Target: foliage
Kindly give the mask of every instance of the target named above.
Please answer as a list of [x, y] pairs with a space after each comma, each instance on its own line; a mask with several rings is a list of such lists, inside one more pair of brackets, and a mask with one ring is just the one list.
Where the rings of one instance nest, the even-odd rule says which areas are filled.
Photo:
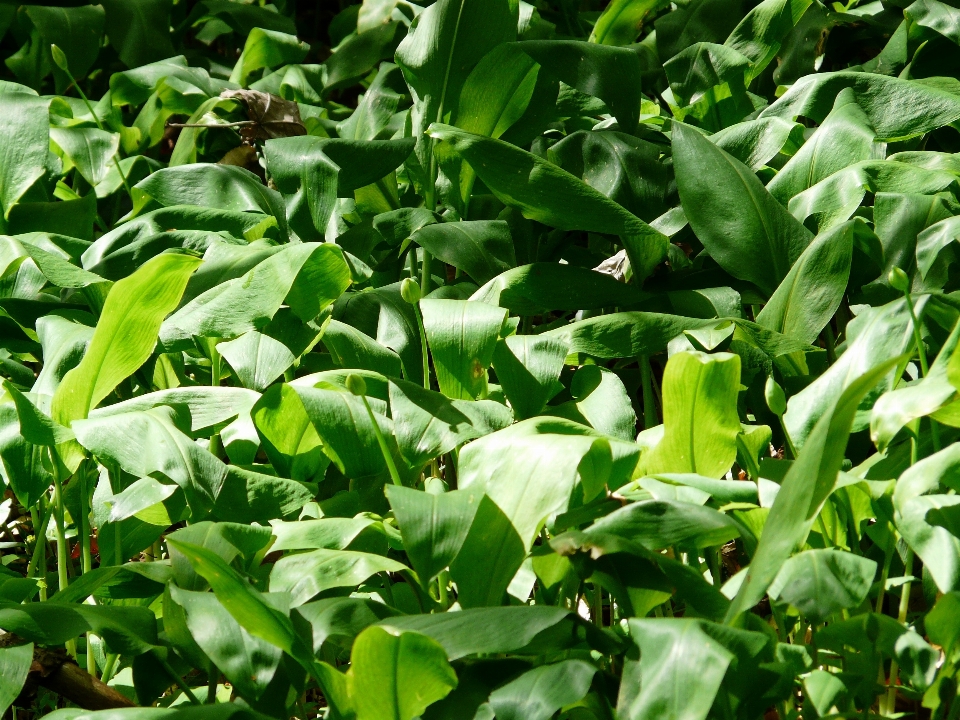
[[[0, 1], [0, 377], [0, 711], [16, 718], [326, 718], [330, 720], [726, 720], [960, 716], [960, 249], [960, 11], [942, 1], [822, 3], [818, 0], [380, 0], [313, 2], [302, 0], [50, 0], [33, 6]], [[52, 657], [81, 677], [86, 696], [36, 670]]]

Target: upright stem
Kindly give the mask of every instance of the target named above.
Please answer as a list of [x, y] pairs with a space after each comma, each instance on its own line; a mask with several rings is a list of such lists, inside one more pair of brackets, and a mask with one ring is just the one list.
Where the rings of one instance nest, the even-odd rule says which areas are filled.
[[641, 372], [642, 391], [643, 399], [644, 427], [645, 430], [657, 425], [659, 421], [657, 416], [653, 385], [652, 373], [649, 358], [646, 354], [639, 357], [639, 364]]
[[208, 683], [206, 704], [215, 704], [219, 677], [219, 671], [213, 662], [211, 662], [208, 672]]
[[374, 414], [365, 395], [361, 395], [360, 397], [365, 407], [373, 427], [374, 432], [390, 474], [392, 480], [394, 484], [400, 486], [403, 484], [400, 478], [399, 473], [378, 423]]
[[153, 650], [154, 657], [177, 686], [189, 700], [193, 705], [201, 705], [201, 703], [191, 689], [176, 672], [166, 659], [160, 656], [159, 652]]
[[[55, 454], [51, 447], [50, 454], [56, 499], [55, 498], [56, 510], [54, 515], [56, 526], [57, 546], [58, 592], [66, 589], [69, 585], [67, 566], [69, 562], [67, 544], [65, 534], [65, 515], [62, 484]], [[64, 643], [68, 654], [75, 659], [77, 658], [76, 642], [73, 638]]]
[[[895, 708], [899, 667], [895, 658], [891, 663], [889, 683], [886, 700], [886, 708], [887, 714], [895, 714]], [[898, 621], [901, 625], [905, 624], [908, 611], [911, 586], [911, 581], [907, 580], [901, 587], [901, 594], [898, 615]], [[914, 555], [913, 550], [908, 548], [904, 564], [904, 570], [908, 578], [912, 574]]]
[[430, 369], [428, 343], [426, 337], [422, 314], [418, 303], [414, 303], [413, 306], [418, 326], [422, 351], [423, 379], [424, 389], [431, 390], [430, 377]]

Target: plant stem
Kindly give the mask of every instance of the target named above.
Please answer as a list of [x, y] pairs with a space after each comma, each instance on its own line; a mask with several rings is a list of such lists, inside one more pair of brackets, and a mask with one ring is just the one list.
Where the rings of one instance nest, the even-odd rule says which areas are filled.
[[429, 351], [425, 331], [422, 314], [419, 307], [419, 303], [414, 303], [413, 306], [417, 322], [422, 351], [423, 379], [424, 389], [431, 390], [430, 377], [430, 372]]
[[207, 691], [206, 704], [215, 704], [218, 684], [219, 680], [219, 672], [216, 666], [211, 662], [208, 672], [208, 686]]
[[639, 364], [641, 372], [643, 403], [644, 425], [645, 430], [656, 426], [659, 422], [657, 415], [653, 386], [652, 372], [648, 355], [644, 355], [639, 357]]
[[925, 350], [920, 333], [920, 329], [918, 320], [914, 310], [911, 294], [908, 291], [904, 293], [906, 303], [911, 319], [913, 333], [921, 368], [921, 377], [927, 377], [929, 370]]
[[[887, 714], [895, 713], [895, 708], [899, 667], [895, 658], [891, 663], [889, 682], [887, 693], [886, 704]], [[898, 621], [901, 625], [905, 625], [909, 606], [910, 591], [912, 582], [908, 580], [901, 587], [901, 594], [898, 612]], [[913, 549], [908, 548], [904, 562], [904, 571], [908, 577], [912, 575], [914, 555]]]
[[154, 657], [164, 670], [194, 706], [202, 704], [190, 688], [176, 672], [166, 659], [162, 658], [158, 651], [152, 650]]
[[112, 679], [119, 658], [119, 654], [111, 653], [106, 656], [105, 662], [101, 678], [101, 681], [106, 684]]
[[379, 445], [390, 474], [392, 480], [394, 484], [400, 486], [403, 484], [401, 480], [395, 463], [393, 459], [379, 425], [366, 397], [362, 394], [360, 397], [366, 409]]
[[[97, 126], [101, 131], [105, 131], [105, 128], [97, 115], [91, 103], [81, 88], [79, 84], [69, 71], [65, 71], [94, 120]], [[120, 164], [119, 151], [118, 146], [118, 152], [114, 159], [115, 164], [122, 183], [132, 203], [134, 202], [130, 186]]]
[[31, 518], [33, 523], [35, 539], [36, 537], [35, 545], [27, 573], [27, 577], [31, 578], [35, 576], [40, 562], [41, 556], [45, 556], [46, 542], [46, 534], [53, 506], [47, 503], [42, 516], [42, 520], [38, 521], [39, 515], [35, 509], [31, 509]]

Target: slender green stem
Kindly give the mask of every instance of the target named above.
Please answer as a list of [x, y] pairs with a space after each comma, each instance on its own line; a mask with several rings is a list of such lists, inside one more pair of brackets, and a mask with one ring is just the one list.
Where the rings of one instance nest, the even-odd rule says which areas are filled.
[[450, 571], [442, 570], [438, 577], [438, 595], [440, 604], [446, 609], [449, 607], [449, 600], [447, 587], [450, 579], [449, 572]]
[[43, 511], [42, 520], [39, 519], [40, 516], [36, 509], [31, 509], [31, 518], [33, 523], [34, 533], [36, 539], [32, 557], [28, 567], [27, 576], [31, 578], [35, 577], [41, 558], [45, 555], [46, 545], [46, 535], [52, 511], [53, 505], [47, 502]]
[[641, 372], [642, 391], [643, 399], [644, 429], [649, 429], [655, 426], [659, 423], [654, 395], [652, 372], [649, 357], [645, 355], [639, 357], [639, 364]]
[[105, 662], [101, 678], [101, 681], [106, 684], [113, 677], [119, 658], [119, 654], [111, 653], [106, 656]]
[[153, 653], [154, 657], [164, 670], [194, 706], [202, 704], [190, 688], [176, 672], [166, 659], [161, 656], [158, 651], [154, 650]]
[[[81, 88], [78, 82], [68, 70], [65, 71], [68, 77], [80, 96], [94, 120], [97, 126], [102, 131], [106, 130], [96, 113], [94, 107]], [[127, 179], [121, 167], [118, 148], [118, 154], [114, 157], [114, 161], [123, 186], [131, 200], [133, 202], [132, 192]]]
[[365, 395], [360, 395], [361, 399], [366, 409], [379, 445], [394, 484], [399, 486], [403, 484], [400, 478], [398, 470], [386, 442], [375, 416]]
[[[895, 712], [899, 666], [895, 658], [891, 663], [890, 673], [886, 701], [886, 710], [888, 715]], [[906, 624], [906, 619], [909, 607], [910, 592], [912, 583], [908, 579], [901, 587], [901, 594], [898, 612], [898, 622], [902, 625]], [[914, 554], [913, 550], [908, 548], [904, 564], [904, 574], [908, 577], [912, 575]]]
[[55, 493], [55, 512], [54, 517], [55, 521], [57, 544], [58, 590], [62, 591], [68, 587], [69, 581], [67, 570], [68, 557], [67, 544], [65, 534], [65, 514], [62, 485], [53, 450], [51, 449], [51, 458], [53, 466], [53, 477]]
[[208, 682], [206, 704], [215, 704], [216, 700], [217, 690], [219, 682], [219, 671], [213, 662], [211, 662], [208, 672]]
[[905, 291], [905, 300], [911, 319], [913, 333], [923, 377], [927, 376], [929, 372], [925, 348], [920, 333], [920, 328], [918, 320], [914, 310], [911, 294]]
[[895, 545], [895, 541], [891, 538], [890, 546], [885, 551], [884, 564], [882, 570], [879, 589], [875, 607], [875, 612], [881, 615], [884, 600], [886, 584], [889, 576], [889, 572]]
[[431, 390], [430, 377], [430, 371], [429, 352], [422, 315], [418, 303], [414, 303], [413, 306], [418, 326], [422, 351], [423, 379], [424, 389]]
[[432, 256], [427, 250], [421, 249], [422, 253], [421, 270], [421, 287], [423, 295], [428, 294], [432, 288], [432, 278], [431, 274]]

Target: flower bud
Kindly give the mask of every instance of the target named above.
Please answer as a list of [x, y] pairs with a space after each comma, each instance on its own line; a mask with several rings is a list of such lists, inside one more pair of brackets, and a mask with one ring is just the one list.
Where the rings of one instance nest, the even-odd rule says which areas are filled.
[[362, 376], [355, 374], [349, 374], [346, 378], [345, 384], [349, 392], [356, 396], [366, 396], [366, 385]]
[[69, 73], [69, 68], [67, 58], [63, 50], [53, 43], [50, 48], [53, 60], [57, 67], [63, 71]]
[[906, 273], [899, 267], [894, 267], [888, 274], [888, 281], [891, 287], [900, 292], [903, 293], [907, 292], [909, 288], [909, 279]]
[[403, 300], [410, 304], [414, 304], [418, 303], [421, 297], [421, 289], [417, 281], [411, 278], [406, 278], [402, 281], [400, 290]]
[[766, 382], [764, 391], [767, 404], [770, 410], [779, 417], [785, 413], [786, 409], [786, 401], [784, 392], [780, 385], [774, 380], [773, 376], [768, 376]]

